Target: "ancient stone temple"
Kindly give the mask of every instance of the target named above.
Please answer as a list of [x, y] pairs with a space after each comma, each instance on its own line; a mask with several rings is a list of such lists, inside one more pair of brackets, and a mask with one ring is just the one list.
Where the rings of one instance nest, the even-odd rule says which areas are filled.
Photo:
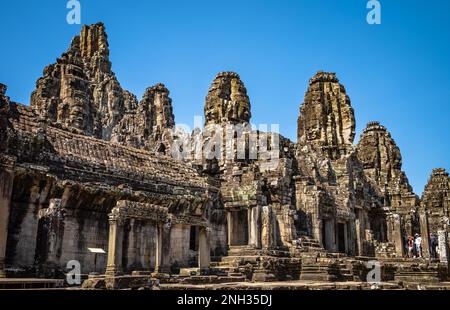
[[[86, 279], [84, 287], [139, 287], [153, 278], [174, 285], [255, 281], [269, 282], [274, 280], [365, 281], [370, 268], [367, 262], [375, 260], [382, 264], [382, 281], [396, 283], [438, 283], [446, 280], [448, 275], [448, 246], [450, 195], [449, 174], [442, 169], [434, 169], [421, 199], [414, 193], [402, 168], [402, 154], [387, 129], [378, 122], [370, 122], [354, 145], [356, 121], [349, 96], [335, 73], [318, 71], [310, 80], [298, 117], [298, 141], [294, 142], [271, 130], [256, 130], [251, 125], [251, 101], [243, 81], [236, 72], [220, 72], [212, 82], [204, 103], [204, 128], [185, 133], [176, 126], [169, 90], [161, 83], [147, 88], [141, 100], [122, 88], [112, 70], [105, 26], [100, 23], [84, 27], [56, 62], [46, 67], [32, 94], [29, 106], [13, 102], [6, 94], [6, 86], [0, 83], [0, 277], [33, 277], [64, 278], [69, 262], [78, 261]], [[422, 258], [407, 258], [407, 236], [422, 234]], [[439, 237], [439, 258], [430, 258], [432, 233]], [[93, 255], [91, 248], [104, 249], [106, 255]]]

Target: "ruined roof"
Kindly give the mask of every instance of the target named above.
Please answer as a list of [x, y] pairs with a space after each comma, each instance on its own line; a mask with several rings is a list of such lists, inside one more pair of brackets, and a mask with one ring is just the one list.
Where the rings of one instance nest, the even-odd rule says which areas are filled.
[[[99, 172], [108, 172], [110, 178], [126, 178], [131, 179], [135, 182], [144, 182], [164, 183], [179, 186], [204, 188], [209, 187], [205, 180], [188, 164], [176, 160], [171, 157], [153, 152], [121, 145], [111, 142], [70, 132], [40, 121], [31, 108], [16, 103], [14, 111], [15, 115], [10, 118], [15, 134], [24, 137], [37, 138], [39, 133], [43, 134], [45, 145], [42, 149], [43, 153], [41, 158], [36, 158], [36, 164], [46, 165], [52, 162], [58, 162], [66, 167], [78, 167], [82, 171]], [[19, 162], [30, 160], [25, 154], [21, 154], [21, 149], [15, 148], [10, 148], [11, 155], [17, 156]]]

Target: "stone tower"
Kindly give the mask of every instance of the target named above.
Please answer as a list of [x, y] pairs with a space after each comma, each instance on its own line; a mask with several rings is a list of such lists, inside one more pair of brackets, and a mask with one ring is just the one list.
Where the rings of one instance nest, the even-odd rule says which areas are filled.
[[424, 191], [422, 198], [422, 208], [425, 209], [428, 214], [429, 229], [431, 233], [436, 233], [440, 230], [449, 230], [450, 206], [450, 178], [448, 172], [442, 168], [435, 168], [432, 172]]
[[[400, 150], [388, 130], [378, 122], [369, 122], [361, 135], [356, 148], [357, 157], [362, 166], [365, 176], [369, 182], [370, 186], [375, 189], [384, 200], [384, 205], [388, 211], [388, 215], [389, 223], [387, 232], [389, 236], [389, 240], [393, 240], [396, 244], [396, 250], [399, 256], [403, 254], [404, 241], [399, 237], [413, 235], [420, 232], [420, 226], [425, 224], [426, 215], [419, 212], [419, 197], [414, 193], [406, 175], [402, 170], [402, 158]], [[391, 216], [394, 212], [397, 216]]]
[[204, 109], [205, 117], [205, 125], [213, 124], [232, 123], [245, 123], [250, 121], [251, 116], [250, 101], [245, 87], [238, 74], [233, 72], [222, 72], [217, 75], [209, 89]]
[[310, 79], [308, 88], [304, 98], [304, 102], [301, 106], [298, 121], [298, 142], [301, 144], [311, 144], [322, 149], [324, 153], [335, 159], [340, 157], [340, 155], [348, 153], [348, 148], [352, 145], [355, 134], [355, 121], [354, 112], [349, 98], [346, 93], [344, 86], [340, 84], [335, 73], [332, 73], [319, 71]]
[[121, 88], [120, 84], [111, 70], [107, 37], [103, 23], [98, 23], [88, 26], [84, 25], [79, 36], [74, 37], [68, 50], [59, 57], [56, 63], [48, 66], [43, 70], [43, 75], [36, 83], [36, 88], [31, 97], [31, 106], [35, 112], [57, 125], [79, 133], [107, 140], [111, 138], [112, 129], [122, 118], [127, 109], [136, 107], [137, 103], [134, 96]]
[[[136, 109], [129, 110], [120, 121], [113, 129], [111, 140], [115, 142], [130, 146], [137, 148], [144, 148], [153, 150], [157, 150], [161, 147], [164, 149], [170, 147], [171, 131], [175, 126], [172, 104], [172, 100], [169, 96], [169, 91], [163, 84], [159, 83], [146, 89], [142, 99]], [[159, 145], [163, 142], [164, 146]]]
[[172, 105], [172, 101], [169, 95], [169, 91], [163, 83], [159, 83], [154, 86], [147, 88], [143, 96], [143, 98], [140, 104], [141, 108], [146, 108], [150, 112], [151, 116], [150, 124], [152, 133], [155, 139], [158, 139], [164, 130], [170, 128], [174, 128], [175, 124]]
[[379, 188], [390, 195], [397, 193], [411, 193], [412, 189], [405, 174], [402, 170], [402, 158], [400, 150], [389, 132], [378, 122], [369, 122], [360, 137], [357, 147], [357, 156], [363, 166], [365, 175]]

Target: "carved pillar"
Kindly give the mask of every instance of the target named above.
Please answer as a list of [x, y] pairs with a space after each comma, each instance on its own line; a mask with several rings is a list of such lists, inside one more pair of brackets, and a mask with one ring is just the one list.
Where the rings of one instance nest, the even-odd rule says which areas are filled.
[[320, 243], [323, 248], [326, 248], [326, 242], [322, 232], [324, 229], [324, 222], [322, 219], [318, 218], [319, 219], [313, 219], [313, 222], [317, 222], [314, 224], [316, 229], [313, 229], [312, 232], [312, 237]]
[[171, 220], [169, 219], [164, 223], [159, 223], [157, 231], [158, 232], [156, 248], [155, 273], [170, 273], [170, 240], [171, 224]]
[[393, 242], [395, 246], [396, 256], [398, 257], [402, 257], [403, 255], [403, 240], [401, 232], [401, 217], [397, 214], [391, 214], [389, 217], [389, 228], [392, 232], [392, 236], [393, 240], [388, 240], [392, 242]]
[[338, 251], [337, 232], [336, 226], [337, 224], [334, 219], [322, 219], [323, 230], [325, 234], [325, 235], [321, 237], [324, 239], [324, 248], [328, 250], [334, 251]]
[[233, 218], [232, 213], [231, 211], [227, 211], [227, 232], [228, 246], [228, 250], [232, 244], [232, 232], [233, 222], [232, 224]]
[[8, 232], [8, 225], [12, 192], [14, 176], [14, 172], [15, 162], [12, 158], [0, 155], [0, 223], [0, 278], [5, 278], [5, 265], [6, 247]]
[[248, 208], [246, 209], [247, 217], [247, 245], [253, 245], [253, 236], [254, 232], [252, 218], [252, 208]]
[[115, 276], [121, 274], [123, 270], [122, 267], [122, 255], [123, 233], [123, 221], [118, 214], [114, 214], [114, 212], [109, 215], [109, 234], [108, 251], [107, 266], [105, 276]]
[[295, 211], [290, 209], [290, 205], [284, 205], [282, 211], [281, 217], [279, 219], [279, 225], [281, 241], [283, 245], [288, 245], [292, 244], [292, 241], [297, 238], [296, 230], [294, 222], [295, 218]]
[[439, 259], [441, 263], [445, 263], [448, 264], [449, 262], [449, 255], [448, 242], [447, 231], [445, 230], [440, 230], [437, 232], [438, 238], [438, 245]]
[[162, 225], [164, 224], [158, 223], [156, 229], [157, 237], [156, 235], [156, 240], [155, 259], [155, 272], [159, 272], [161, 264], [162, 252], [162, 229], [163, 231]]
[[252, 209], [253, 215], [253, 221], [255, 236], [255, 247], [257, 248], [261, 248], [261, 206], [257, 206]]
[[429, 240], [430, 236], [429, 237], [428, 220], [428, 214], [426, 210], [420, 210], [419, 213], [420, 228], [422, 240], [422, 257], [428, 259], [430, 258], [430, 244]]
[[356, 237], [355, 235], [356, 241], [356, 255], [363, 256], [363, 252], [364, 234], [365, 230], [363, 214], [364, 210], [360, 209], [358, 209], [356, 213], [355, 224], [355, 229]]
[[248, 211], [248, 215], [249, 237], [249, 245], [250, 245], [256, 248], [260, 248], [261, 246], [261, 236], [260, 223], [259, 225], [260, 219], [260, 206], [255, 206], [257, 207], [249, 208]]
[[405, 232], [405, 236], [403, 237], [413, 236], [413, 231], [412, 229], [413, 225], [412, 220], [412, 216], [411, 214], [407, 214], [404, 216], [405, 224], [404, 222]]
[[209, 269], [210, 267], [210, 229], [206, 227], [200, 227], [199, 232], [199, 245], [198, 264], [200, 269]]
[[355, 256], [356, 250], [356, 227], [355, 220], [350, 220], [352, 221], [347, 222], [347, 226], [348, 244], [347, 253], [352, 256]]
[[50, 199], [48, 208], [42, 209], [39, 212], [39, 226], [38, 233], [41, 240], [39, 248], [39, 254], [37, 258], [38, 263], [41, 264], [49, 263], [58, 265], [62, 248], [64, 236], [66, 210], [61, 207], [61, 199]]
[[314, 212], [310, 213], [310, 223], [311, 227], [312, 237], [321, 243], [324, 248], [325, 246], [324, 242], [324, 238], [322, 235], [324, 222], [322, 218], [318, 215], [320, 214], [319, 209], [318, 211], [319, 207], [318, 205], [315, 209], [314, 207]]
[[273, 233], [272, 229], [273, 227], [272, 218], [272, 214], [271, 210], [269, 206], [263, 206], [262, 209], [261, 217], [262, 221], [261, 234], [261, 242], [262, 248], [263, 248], [267, 249], [272, 247], [273, 243]]

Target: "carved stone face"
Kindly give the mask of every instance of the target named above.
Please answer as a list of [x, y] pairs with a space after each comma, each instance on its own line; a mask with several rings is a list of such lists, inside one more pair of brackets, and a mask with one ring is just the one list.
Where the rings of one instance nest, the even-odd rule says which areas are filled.
[[355, 122], [353, 110], [348, 97], [343, 86], [339, 82], [333, 73], [329, 73], [320, 72], [310, 80], [310, 84], [306, 93], [298, 121], [298, 141], [304, 143], [311, 142], [316, 145], [324, 148], [329, 156], [337, 158], [346, 153], [347, 148], [351, 146], [354, 138]]
[[83, 104], [78, 102], [78, 103], [74, 104], [70, 109], [70, 126], [77, 129], [82, 130], [86, 128], [85, 124], [86, 118], [86, 110]]
[[205, 110], [205, 116], [206, 124], [212, 123], [231, 122], [238, 122], [238, 123], [250, 121], [251, 113], [250, 106], [250, 102], [244, 85], [237, 74], [229, 72], [219, 73], [215, 80], [213, 81], [206, 99]]

